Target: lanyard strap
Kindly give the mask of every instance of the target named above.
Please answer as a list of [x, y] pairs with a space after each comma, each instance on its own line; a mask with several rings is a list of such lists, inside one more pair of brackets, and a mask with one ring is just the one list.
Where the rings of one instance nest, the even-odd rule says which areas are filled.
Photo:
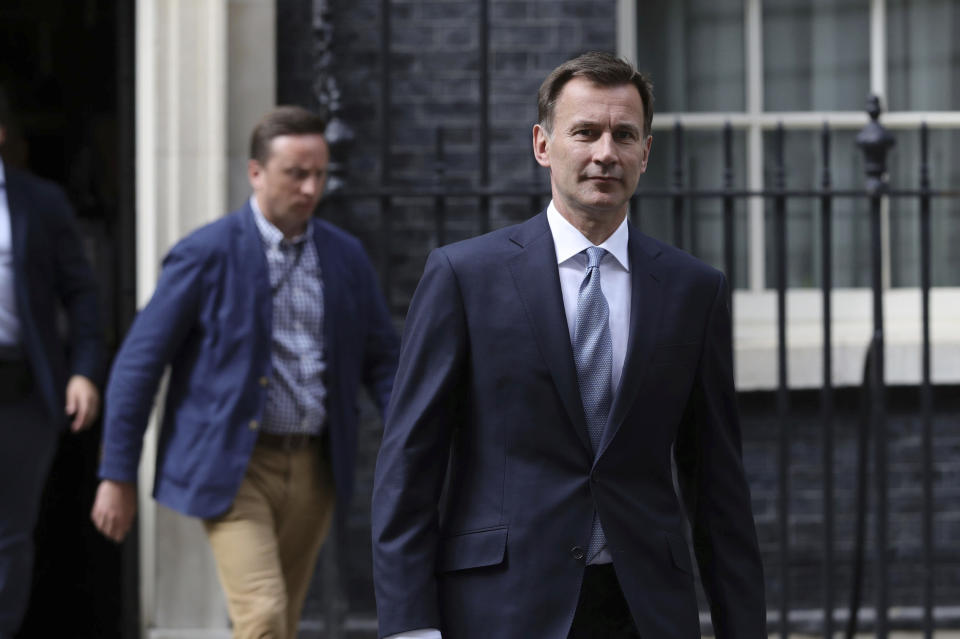
[[298, 266], [303, 253], [305, 244], [310, 240], [306, 240], [294, 245], [296, 250], [296, 254], [292, 264], [285, 269], [277, 283], [272, 286], [272, 294], [275, 296], [279, 291], [289, 280], [293, 272]]

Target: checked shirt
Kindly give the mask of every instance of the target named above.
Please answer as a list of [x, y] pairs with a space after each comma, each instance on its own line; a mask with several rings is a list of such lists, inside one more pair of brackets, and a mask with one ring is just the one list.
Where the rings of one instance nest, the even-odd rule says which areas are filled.
[[289, 240], [285, 239], [282, 232], [265, 219], [252, 196], [251, 205], [266, 257], [273, 302], [273, 330], [271, 338], [271, 359], [272, 367], [263, 419], [263, 431], [277, 434], [320, 434], [325, 420], [325, 403], [326, 389], [322, 380], [326, 365], [324, 358], [323, 329], [324, 306], [322, 274], [320, 269], [316, 245], [312, 240], [312, 222], [305, 233]]

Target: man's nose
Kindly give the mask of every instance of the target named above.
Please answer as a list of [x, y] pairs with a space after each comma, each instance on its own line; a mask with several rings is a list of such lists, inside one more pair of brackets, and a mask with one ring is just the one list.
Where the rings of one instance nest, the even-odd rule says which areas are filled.
[[310, 177], [302, 181], [301, 186], [301, 190], [304, 194], [312, 196], [316, 195], [318, 191], [319, 187], [319, 179], [314, 177]]
[[594, 161], [599, 164], [607, 165], [616, 162], [617, 158], [616, 147], [613, 139], [611, 133], [604, 133], [596, 141], [594, 147]]

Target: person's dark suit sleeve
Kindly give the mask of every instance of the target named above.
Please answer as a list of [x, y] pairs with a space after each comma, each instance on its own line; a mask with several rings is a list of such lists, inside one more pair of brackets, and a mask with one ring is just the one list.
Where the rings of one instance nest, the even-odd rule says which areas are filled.
[[52, 236], [56, 273], [56, 293], [68, 317], [71, 353], [70, 375], [82, 375], [98, 386], [102, 385], [105, 363], [99, 301], [96, 279], [84, 253], [82, 241], [72, 208], [61, 190], [56, 188], [53, 192], [53, 201], [50, 231]]
[[142, 448], [143, 437], [161, 376], [196, 320], [201, 293], [204, 261], [181, 245], [174, 248], [166, 258], [156, 289], [150, 301], [135, 319], [114, 361], [106, 392], [102, 459], [99, 471], [100, 478], [121, 481], [135, 481]]
[[386, 419], [385, 432], [376, 467], [372, 515], [374, 575], [380, 634], [386, 636], [412, 629], [441, 628], [435, 567], [439, 543], [438, 506], [447, 464], [452, 431], [460, 418], [468, 355], [466, 321], [456, 275], [442, 249], [431, 252], [409, 310], [401, 349], [398, 373]]
[[366, 256], [361, 255], [361, 266], [366, 282], [366, 289], [368, 293], [367, 307], [370, 314], [370, 322], [364, 345], [363, 362], [363, 381], [376, 401], [382, 417], [385, 415], [396, 373], [399, 343], [384, 296], [381, 292], [375, 272]]
[[687, 411], [678, 436], [675, 451], [679, 481], [692, 527], [693, 543], [703, 585], [710, 603], [715, 632], [718, 639], [740, 639], [766, 636], [764, 582], [748, 487], [742, 462], [741, 436], [734, 388], [730, 317], [725, 279], [721, 274], [706, 324], [698, 370]]

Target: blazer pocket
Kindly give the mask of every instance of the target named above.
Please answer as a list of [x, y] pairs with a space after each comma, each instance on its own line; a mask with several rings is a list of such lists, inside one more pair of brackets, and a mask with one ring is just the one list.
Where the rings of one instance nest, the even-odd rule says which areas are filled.
[[665, 532], [673, 562], [676, 568], [688, 574], [693, 575], [693, 568], [687, 544], [683, 537], [675, 533]]
[[437, 572], [447, 572], [489, 566], [498, 565], [504, 560], [508, 530], [506, 526], [498, 527], [463, 533], [448, 537], [443, 540], [437, 568]]

